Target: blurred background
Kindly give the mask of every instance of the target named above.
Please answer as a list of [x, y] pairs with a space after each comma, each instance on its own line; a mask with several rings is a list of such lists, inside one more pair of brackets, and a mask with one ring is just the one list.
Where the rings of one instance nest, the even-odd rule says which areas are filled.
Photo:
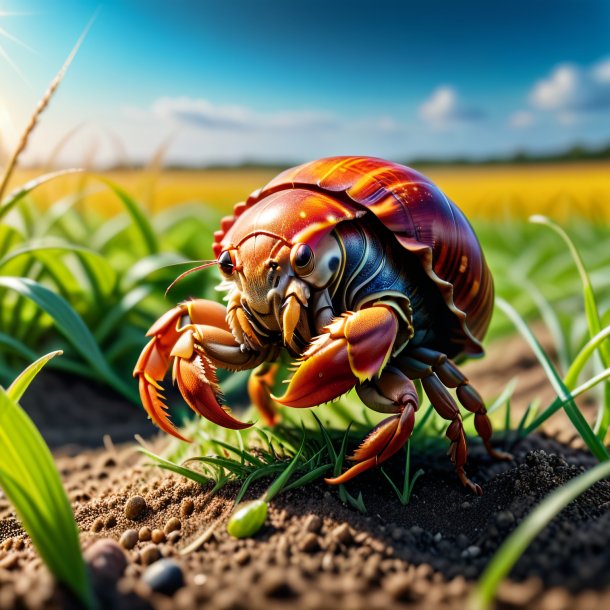
[[[555, 232], [527, 221], [530, 214], [546, 214], [567, 228], [589, 271], [603, 321], [609, 322], [610, 286], [610, 3], [600, 0], [468, 2], [311, 1], [291, 4], [272, 0], [175, 1], [4, 0], [0, 2], [0, 166], [5, 167], [20, 141], [26, 144], [4, 194], [0, 230], [0, 381], [8, 382], [25, 363], [47, 350], [63, 347], [67, 354], [51, 363], [61, 374], [101, 382], [131, 402], [138, 402], [130, 372], [144, 341], [143, 334], [154, 318], [188, 295], [219, 299], [215, 269], [190, 276], [163, 299], [164, 289], [183, 268], [166, 265], [211, 257], [211, 238], [222, 215], [285, 167], [327, 155], [364, 154], [406, 163], [427, 174], [463, 209], [474, 224], [495, 277], [497, 292], [538, 328], [563, 373], [588, 336], [579, 275], [569, 250]], [[68, 72], [31, 134], [23, 136], [36, 105], [88, 22], [94, 21]], [[9, 192], [54, 170], [81, 167], [88, 172], [45, 179], [41, 185], [11, 197]], [[502, 314], [495, 315], [489, 340], [506, 336], [514, 328]], [[511, 376], [507, 372], [488, 392], [496, 395]], [[50, 394], [61, 394], [62, 376]]]
[[[285, 3], [273, 0], [210, 2], [47, 0], [4, 1], [0, 5], [0, 140], [5, 155], [14, 147], [39, 97], [93, 14], [96, 20], [68, 75], [21, 159], [24, 166], [94, 166], [98, 168], [133, 168], [145, 166], [161, 154], [166, 167], [195, 169], [212, 166], [284, 167], [319, 157], [338, 154], [367, 154], [423, 167], [440, 163], [460, 166], [458, 171], [433, 169], [428, 171], [462, 207], [481, 204], [495, 192], [526, 198], [548, 198], [570, 188], [579, 201], [609, 194], [600, 160], [610, 157], [610, 6], [604, 0], [515, 2], [380, 2], [352, 1]], [[183, 199], [186, 193], [224, 204], [243, 197], [274, 171], [260, 175], [242, 174], [240, 188], [216, 189], [190, 177], [180, 193], [160, 193], [161, 202]], [[582, 161], [554, 173], [532, 164], [574, 160]], [[508, 162], [519, 163], [521, 173], [507, 172], [496, 165]], [[475, 172], [469, 165], [480, 163], [486, 166]]]

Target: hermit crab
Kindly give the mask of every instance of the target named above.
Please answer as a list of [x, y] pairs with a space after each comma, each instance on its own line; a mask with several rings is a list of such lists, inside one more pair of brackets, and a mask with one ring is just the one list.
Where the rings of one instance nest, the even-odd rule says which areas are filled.
[[[160, 385], [169, 367], [182, 395], [195, 412], [224, 427], [238, 429], [249, 426], [236, 419], [224, 405], [216, 375], [217, 366], [231, 371], [254, 369], [248, 383], [249, 396], [268, 425], [279, 421], [278, 404], [300, 408], [313, 407], [335, 399], [354, 388], [366, 407], [390, 415], [372, 430], [350, 458], [354, 465], [327, 483], [340, 484], [387, 460], [406, 443], [413, 429], [419, 398], [413, 380], [418, 379], [437, 412], [448, 421], [449, 454], [462, 485], [479, 495], [482, 489], [465, 475], [467, 445], [460, 411], [449, 387], [463, 407], [474, 414], [474, 425], [490, 455], [501, 460], [511, 456], [491, 448], [492, 427], [482, 400], [453, 360], [483, 354], [481, 342], [489, 324], [493, 306], [493, 281], [474, 231], [461, 211], [428, 178], [405, 166], [371, 157], [335, 157], [317, 160], [285, 171], [234, 208], [233, 216], [224, 218], [213, 245], [217, 266], [223, 278], [227, 306], [199, 298], [182, 303], [159, 318], [146, 334], [151, 337], [134, 369], [144, 408], [162, 430], [183, 439], [168, 417]], [[285, 349], [296, 362], [296, 369], [283, 396], [272, 395], [280, 354]]]

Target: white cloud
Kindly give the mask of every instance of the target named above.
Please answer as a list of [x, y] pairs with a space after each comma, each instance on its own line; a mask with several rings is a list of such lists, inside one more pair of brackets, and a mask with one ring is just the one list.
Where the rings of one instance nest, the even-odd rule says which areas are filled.
[[217, 130], [242, 131], [265, 130], [292, 130], [333, 129], [340, 126], [340, 121], [332, 114], [314, 111], [284, 111], [272, 114], [258, 113], [247, 107], [236, 105], [216, 105], [205, 99], [185, 97], [166, 97], [155, 100], [149, 110], [130, 108], [126, 109], [127, 114], [134, 118], [148, 118], [152, 116], [158, 119], [172, 121], [179, 124]]
[[549, 76], [537, 82], [530, 93], [530, 103], [537, 109], [554, 113], [557, 119], [563, 123], [572, 123], [587, 114], [600, 111], [610, 110], [610, 60], [605, 60], [587, 69], [582, 68], [573, 64], [561, 64], [555, 67]]
[[513, 113], [509, 119], [509, 125], [514, 128], [519, 129], [525, 128], [531, 126], [535, 122], [535, 118], [533, 113], [529, 111], [524, 110], [520, 110]]
[[427, 100], [421, 104], [419, 111], [421, 118], [433, 127], [443, 129], [457, 123], [475, 121], [482, 119], [485, 113], [480, 109], [472, 106], [465, 105], [459, 98], [456, 91], [452, 87], [446, 86], [442, 86], [437, 88]]

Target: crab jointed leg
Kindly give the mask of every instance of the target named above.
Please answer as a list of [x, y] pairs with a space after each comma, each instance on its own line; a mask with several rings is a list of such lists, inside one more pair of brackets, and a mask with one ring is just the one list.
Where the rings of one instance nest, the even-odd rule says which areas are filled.
[[248, 392], [250, 399], [260, 413], [265, 424], [271, 426], [276, 425], [280, 419], [275, 403], [271, 396], [271, 393], [279, 367], [278, 363], [264, 362], [251, 373], [248, 382]]
[[356, 464], [337, 477], [325, 481], [331, 484], [341, 484], [350, 480], [359, 474], [374, 467], [390, 458], [404, 446], [411, 435], [414, 425], [415, 413], [419, 406], [417, 391], [412, 381], [394, 367], [388, 366], [384, 370], [379, 379], [359, 386], [357, 390], [360, 397], [366, 405], [375, 410], [395, 413], [384, 420], [373, 429], [350, 458]]
[[144, 407], [153, 421], [163, 430], [183, 440], [188, 440], [181, 435], [169, 419], [160, 384], [173, 361], [172, 375], [186, 401], [193, 410], [213, 422], [228, 428], [238, 429], [250, 426], [234, 418], [226, 407], [220, 404], [221, 393], [216, 376], [216, 366], [233, 370], [251, 369], [265, 360], [266, 352], [242, 351], [230, 331], [225, 318], [226, 312], [224, 307], [214, 302], [200, 299], [186, 302], [167, 312], [152, 325], [147, 334], [152, 337], [140, 356], [133, 373], [139, 380], [139, 390]]
[[437, 413], [451, 422], [446, 433], [450, 441], [449, 456], [454, 465], [458, 476], [463, 485], [478, 495], [482, 494], [481, 487], [469, 480], [464, 471], [467, 455], [467, 445], [461, 415], [457, 405], [447, 388], [456, 388], [456, 394], [461, 404], [475, 415], [475, 428], [480, 436], [489, 455], [495, 459], [508, 460], [513, 459], [510, 454], [496, 450], [491, 447], [492, 426], [481, 398], [458, 368], [443, 353], [426, 348], [416, 348], [409, 351], [408, 356], [398, 358], [401, 369], [412, 378], [419, 378], [430, 401]]
[[356, 386], [361, 397], [367, 405], [376, 410], [393, 414], [373, 430], [350, 459], [357, 463], [339, 477], [326, 481], [335, 484], [342, 483], [386, 460], [399, 450], [406, 442], [413, 428], [414, 414], [418, 406], [416, 390], [412, 382], [401, 373], [385, 366], [392, 351], [398, 328], [398, 320], [395, 312], [390, 306], [379, 303], [373, 306], [354, 312], [349, 312], [334, 320], [324, 328], [324, 332], [312, 342], [305, 354], [284, 395], [276, 400], [282, 404], [293, 407], [311, 407], [334, 399]]

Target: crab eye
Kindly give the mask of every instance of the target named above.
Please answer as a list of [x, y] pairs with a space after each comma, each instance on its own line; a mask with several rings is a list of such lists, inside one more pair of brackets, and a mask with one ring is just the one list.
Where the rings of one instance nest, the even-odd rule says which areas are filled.
[[231, 275], [234, 271], [235, 265], [233, 256], [231, 252], [225, 249], [220, 255], [218, 259], [218, 264], [222, 272], [227, 275]]
[[315, 264], [314, 254], [310, 246], [306, 244], [297, 244], [292, 248], [291, 255], [291, 262], [292, 266], [297, 273], [297, 274], [302, 276], [307, 275], [313, 271]]

